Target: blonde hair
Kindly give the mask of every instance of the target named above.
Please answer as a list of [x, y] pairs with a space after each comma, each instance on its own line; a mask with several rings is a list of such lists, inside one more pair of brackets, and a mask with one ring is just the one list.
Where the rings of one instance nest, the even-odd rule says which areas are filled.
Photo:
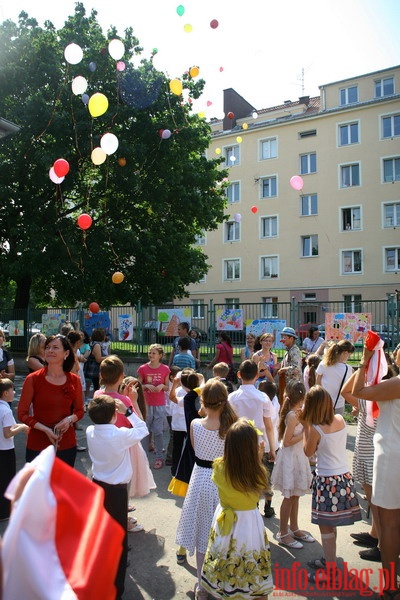
[[44, 348], [44, 344], [46, 340], [46, 336], [41, 333], [37, 333], [33, 335], [32, 336], [29, 341], [28, 349], [26, 361], [28, 361], [30, 357], [35, 356], [39, 354], [41, 349], [41, 345], [43, 345], [43, 350]]
[[319, 385], [315, 385], [307, 392], [301, 416], [299, 420], [304, 424], [313, 425], [329, 425], [333, 422], [334, 416], [334, 411], [331, 397], [324, 387]]
[[227, 376], [229, 372], [229, 368], [228, 364], [224, 362], [220, 362], [220, 363], [215, 364], [213, 368], [213, 374], [220, 377], [225, 377]]
[[323, 363], [327, 366], [331, 366], [339, 362], [341, 353], [346, 352], [353, 353], [355, 348], [353, 344], [348, 340], [340, 340], [340, 341], [331, 345], [325, 353], [323, 359]]
[[164, 350], [162, 345], [154, 343], [156, 344], [151, 344], [149, 347], [149, 351], [151, 350], [155, 350], [159, 353], [161, 357], [164, 355]]
[[226, 435], [223, 460], [224, 464], [226, 477], [234, 489], [245, 493], [256, 492], [260, 493], [268, 487], [268, 476], [265, 468], [262, 464], [259, 455], [259, 442], [257, 433], [254, 427], [246, 419], [240, 418], [229, 428]]

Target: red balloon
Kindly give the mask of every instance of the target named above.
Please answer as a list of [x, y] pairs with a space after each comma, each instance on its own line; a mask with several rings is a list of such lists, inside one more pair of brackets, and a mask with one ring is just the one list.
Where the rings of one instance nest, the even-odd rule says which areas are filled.
[[234, 113], [230, 111], [227, 115], [229, 119], [233, 119], [234, 117]]
[[85, 230], [91, 227], [93, 221], [91, 216], [85, 213], [83, 213], [77, 218], [78, 225], [81, 229]]
[[99, 307], [98, 303], [94, 302], [91, 302], [89, 306], [89, 308], [90, 312], [94, 313], [98, 313], [100, 311], [100, 307]]
[[63, 177], [67, 175], [69, 171], [70, 167], [68, 162], [64, 159], [60, 158], [61, 159], [58, 159], [54, 162], [53, 167], [54, 171], [58, 177]]
[[254, 214], [258, 212], [258, 208], [256, 206], [252, 206], [251, 209], [252, 213], [254, 213]]
[[216, 29], [217, 28], [219, 24], [218, 20], [214, 19], [210, 22], [210, 26], [212, 29]]

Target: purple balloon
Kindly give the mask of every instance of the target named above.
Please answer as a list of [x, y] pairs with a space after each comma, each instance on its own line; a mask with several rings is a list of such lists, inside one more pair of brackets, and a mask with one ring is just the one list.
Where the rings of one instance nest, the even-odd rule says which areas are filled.
[[89, 101], [89, 95], [87, 94], [83, 94], [81, 97], [81, 99], [84, 105], [87, 105]]
[[95, 62], [90, 62], [89, 65], [89, 69], [92, 73], [93, 72], [96, 70], [97, 66]]
[[236, 213], [234, 216], [234, 221], [239, 223], [241, 221], [242, 217], [240, 213]]
[[162, 139], [169, 139], [171, 136], [171, 131], [169, 129], [165, 129], [164, 131], [163, 129], [162, 135]]

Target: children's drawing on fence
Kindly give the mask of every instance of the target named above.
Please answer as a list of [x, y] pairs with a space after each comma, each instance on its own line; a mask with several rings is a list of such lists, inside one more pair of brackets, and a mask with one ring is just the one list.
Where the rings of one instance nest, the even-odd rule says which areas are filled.
[[224, 308], [216, 310], [216, 329], [219, 331], [234, 331], [243, 329], [243, 313], [242, 309], [235, 309]]
[[188, 322], [190, 328], [191, 322], [191, 308], [184, 308], [182, 309], [163, 309], [158, 311], [157, 319], [159, 323], [159, 333], [168, 337], [174, 337], [178, 336], [178, 326], [180, 322]]
[[51, 314], [42, 314], [42, 332], [46, 337], [51, 335], [55, 335], [59, 333], [61, 324], [66, 322], [67, 318], [65, 313], [55, 313]]
[[344, 340], [348, 340], [355, 344], [362, 344], [364, 338], [368, 329], [371, 329], [371, 323], [372, 317], [371, 313], [326, 313], [325, 318], [325, 339], [337, 341]]
[[111, 324], [109, 314], [108, 312], [100, 312], [96, 313], [87, 313], [84, 318], [84, 329], [90, 337], [94, 329], [105, 329], [106, 333], [110, 335], [110, 326]]
[[123, 315], [118, 315], [118, 337], [119, 341], [129, 341], [133, 340], [133, 316], [128, 314]]
[[9, 323], [9, 335], [15, 337], [19, 337], [24, 335], [24, 321], [22, 320], [10, 320]]
[[278, 349], [282, 349], [285, 347], [280, 342], [280, 335], [283, 328], [286, 327], [286, 320], [270, 319], [261, 319], [259, 320], [246, 320], [246, 334], [252, 333], [257, 337], [264, 333], [270, 333], [274, 336], [274, 340], [273, 347]]

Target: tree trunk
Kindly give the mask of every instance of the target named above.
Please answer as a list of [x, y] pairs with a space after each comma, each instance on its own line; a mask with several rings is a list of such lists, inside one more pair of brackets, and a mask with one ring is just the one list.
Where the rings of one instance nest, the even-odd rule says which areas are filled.
[[14, 304], [14, 309], [27, 309], [29, 305], [31, 284], [32, 284], [32, 279], [30, 275], [24, 275], [16, 279], [17, 286]]

